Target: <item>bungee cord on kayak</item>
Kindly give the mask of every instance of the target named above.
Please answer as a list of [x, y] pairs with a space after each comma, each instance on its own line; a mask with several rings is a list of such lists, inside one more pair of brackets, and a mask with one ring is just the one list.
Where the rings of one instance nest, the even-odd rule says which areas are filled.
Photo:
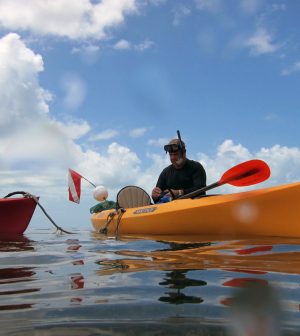
[[106, 222], [103, 226], [103, 227], [99, 229], [99, 233], [106, 234], [108, 233], [108, 229], [110, 224], [114, 219], [114, 218], [117, 214], [118, 216], [116, 224], [116, 228], [114, 233], [116, 236], [118, 235], [119, 225], [121, 221], [121, 219], [123, 215], [126, 211], [126, 209], [122, 208], [120, 208], [113, 211], [108, 214]]
[[109, 213], [107, 217], [106, 222], [103, 227], [99, 229], [99, 233], [106, 234], [107, 234], [109, 225], [113, 219], [116, 214], [116, 211], [113, 211]]

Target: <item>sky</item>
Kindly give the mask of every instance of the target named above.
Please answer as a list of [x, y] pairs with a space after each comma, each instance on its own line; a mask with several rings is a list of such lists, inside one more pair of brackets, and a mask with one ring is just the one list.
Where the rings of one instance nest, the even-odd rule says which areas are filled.
[[[70, 167], [97, 185], [103, 185], [108, 188], [110, 200], [114, 200], [118, 190], [127, 185], [138, 185], [150, 193], [162, 169], [170, 163], [162, 147], [179, 131], [186, 144], [188, 158], [201, 162], [207, 172], [207, 183], [217, 182], [226, 170], [237, 164], [250, 159], [264, 159], [271, 167], [271, 176], [268, 181], [252, 187], [259, 188], [300, 181], [300, 141], [299, 137], [300, 111], [300, 1], [239, 0], [0, 0], [0, 186], [2, 197], [10, 192], [22, 190], [40, 196], [40, 201], [51, 217], [62, 227], [91, 228], [89, 220], [89, 208], [97, 203], [93, 198], [93, 187], [83, 180], [81, 201], [79, 205], [69, 202], [67, 190], [67, 172]], [[40, 227], [52, 226], [38, 209], [33, 218], [33, 225]], [[214, 192], [239, 192], [241, 188], [225, 186]]]

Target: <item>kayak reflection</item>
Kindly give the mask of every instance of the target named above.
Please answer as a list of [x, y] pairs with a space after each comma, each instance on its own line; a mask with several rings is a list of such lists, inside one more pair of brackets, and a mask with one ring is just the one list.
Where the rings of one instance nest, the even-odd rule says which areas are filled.
[[166, 276], [163, 281], [158, 284], [174, 290], [170, 292], [166, 292], [167, 296], [163, 296], [158, 299], [159, 301], [166, 302], [172, 304], [197, 303], [203, 302], [202, 297], [186, 295], [180, 291], [186, 287], [203, 286], [208, 285], [205, 281], [188, 278], [186, 277], [186, 273], [190, 270], [181, 270], [179, 271], [176, 270], [166, 273]]
[[13, 252], [30, 251], [34, 250], [33, 243], [30, 239], [23, 235], [7, 234], [1, 234], [0, 241], [0, 252]]
[[42, 289], [38, 288], [34, 288], [30, 287], [26, 288], [23, 287], [22, 283], [30, 282], [34, 280], [34, 277], [36, 273], [33, 268], [29, 267], [11, 267], [9, 268], [4, 268], [0, 269], [0, 282], [1, 288], [0, 295], [2, 298], [0, 306], [0, 311], [20, 310], [32, 308], [35, 305], [31, 302], [20, 302], [21, 300], [17, 303], [16, 303], [8, 298], [21, 297], [26, 297], [27, 294], [38, 292]]
[[[119, 250], [114, 253], [116, 258], [111, 260], [111, 251], [107, 252], [109, 257], [105, 258], [105, 250], [102, 254], [101, 259], [97, 262], [101, 267], [97, 273], [100, 275], [111, 274], [118, 272], [133, 272], [149, 270], [156, 270], [169, 271], [182, 269], [197, 270], [217, 269], [226, 271], [237, 270], [244, 272], [275, 272], [291, 274], [300, 274], [300, 251], [297, 247], [300, 240], [282, 240], [274, 239], [274, 243], [270, 240], [255, 241], [251, 240], [222, 241], [208, 242], [177, 242], [157, 241], [168, 246], [168, 248], [160, 248], [150, 251]], [[292, 243], [295, 248], [291, 249]], [[277, 246], [275, 250], [273, 246]]]

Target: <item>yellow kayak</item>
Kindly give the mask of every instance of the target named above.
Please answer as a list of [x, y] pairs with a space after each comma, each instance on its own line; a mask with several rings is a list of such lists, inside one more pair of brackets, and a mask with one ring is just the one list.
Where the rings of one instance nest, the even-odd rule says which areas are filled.
[[223, 237], [262, 236], [295, 237], [300, 237], [300, 212], [298, 208], [300, 200], [300, 182], [278, 186], [224, 195], [215, 195], [194, 199], [180, 199], [167, 203], [125, 209], [125, 212], [113, 210], [107, 210], [91, 215], [91, 221], [94, 229], [99, 232], [105, 228], [108, 235], [124, 235], [147, 236], [172, 235], [218, 235]]

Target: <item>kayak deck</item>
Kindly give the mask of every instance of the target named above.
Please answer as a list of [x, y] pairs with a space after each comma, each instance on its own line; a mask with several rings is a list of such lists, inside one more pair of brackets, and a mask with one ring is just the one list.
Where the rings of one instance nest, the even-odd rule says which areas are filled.
[[[119, 213], [115, 214], [108, 226], [108, 235], [195, 235], [248, 236], [269, 236], [292, 237], [300, 237], [300, 214], [297, 207], [300, 196], [300, 182], [273, 187], [225, 195], [217, 195], [194, 199], [183, 199], [161, 204], [157, 204], [136, 208], [128, 208], [123, 214]], [[96, 231], [100, 231], [106, 224], [113, 210], [106, 210], [91, 216], [92, 225]]]

